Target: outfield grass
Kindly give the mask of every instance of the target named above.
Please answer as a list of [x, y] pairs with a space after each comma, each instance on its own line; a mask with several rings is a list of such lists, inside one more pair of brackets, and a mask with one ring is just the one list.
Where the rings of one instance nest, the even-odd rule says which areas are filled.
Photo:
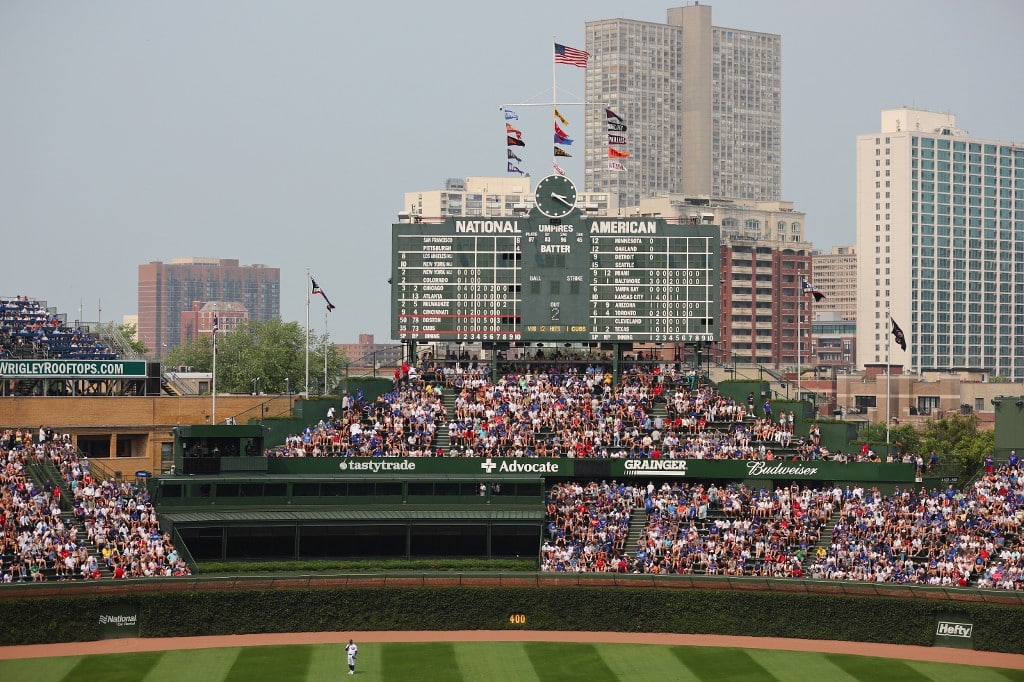
[[[866, 682], [1024, 680], [1024, 671], [843, 655], [749, 649], [617, 644], [580, 644], [533, 642], [453, 643], [362, 643], [354, 680], [412, 682], [563, 682], [567, 680], [619, 681], [650, 680], [699, 680], [709, 682], [784, 680], [862, 681]], [[266, 646], [12, 660], [0, 660], [0, 680], [43, 682], [254, 682], [326, 681], [348, 678], [342, 645], [307, 645], [299, 646]]]

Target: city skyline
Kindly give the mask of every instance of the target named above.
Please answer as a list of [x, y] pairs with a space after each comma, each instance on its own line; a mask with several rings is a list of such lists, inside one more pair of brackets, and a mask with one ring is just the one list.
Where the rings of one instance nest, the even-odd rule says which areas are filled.
[[[586, 22], [617, 17], [663, 23], [673, 2], [612, 3], [601, 0], [582, 6], [522, 2], [513, 12], [457, 1], [445, 10], [414, 4], [344, 8], [332, 2], [227, 2], [204, 6], [111, 2], [5, 3], [0, 10], [0, 82], [11, 105], [0, 111], [0, 223], [25, 257], [6, 259], [0, 294], [37, 296], [73, 318], [80, 307], [114, 320], [137, 312], [135, 279], [139, 264], [190, 256], [229, 258], [281, 268], [281, 318], [305, 323], [309, 269], [337, 307], [328, 331], [337, 342], [352, 341], [362, 332], [388, 339], [390, 232], [406, 192], [442, 187], [446, 178], [505, 175], [503, 104], [551, 101], [552, 41], [583, 48]], [[1015, 35], [1024, 11], [1014, 3], [866, 2], [856, 5], [724, 1], [711, 3], [714, 26], [780, 34], [782, 41], [782, 198], [807, 214], [806, 237], [820, 250], [855, 243], [855, 137], [876, 130], [880, 111], [901, 106], [953, 113], [971, 136], [1007, 142], [1022, 138], [1016, 113], [1024, 95], [995, 76], [1017, 60]], [[550, 108], [523, 108], [524, 168], [537, 179], [550, 172]], [[558, 96], [575, 135], [582, 136], [583, 119], [571, 105], [584, 91], [584, 69], [558, 65]], [[582, 187], [582, 152], [562, 165]], [[314, 298], [311, 325], [318, 329], [324, 305]]]

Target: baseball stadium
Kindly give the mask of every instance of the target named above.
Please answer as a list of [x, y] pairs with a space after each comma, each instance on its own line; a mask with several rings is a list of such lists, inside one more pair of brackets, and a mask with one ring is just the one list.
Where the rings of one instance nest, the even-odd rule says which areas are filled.
[[[5, 679], [66, 680], [258, 679], [319, 681], [347, 673], [380, 680], [634, 680], [638, 670], [663, 679], [1024, 679], [1022, 523], [1024, 482], [1016, 450], [1024, 445], [1020, 398], [1001, 398], [995, 417], [995, 447], [976, 472], [904, 451], [898, 444], [860, 442], [857, 422], [819, 417], [812, 401], [786, 394], [773, 374], [731, 367], [725, 375], [704, 354], [719, 325], [717, 229], [701, 225], [585, 221], [577, 210], [560, 219], [394, 225], [392, 321], [398, 359], [392, 367], [346, 372], [320, 394], [217, 394], [215, 386], [191, 392], [162, 364], [131, 354], [110, 326], [75, 326], [41, 300], [19, 295], [0, 299], [4, 345], [0, 368], [0, 623], [0, 674]], [[650, 253], [639, 286], [618, 281], [632, 278]], [[346, 664], [345, 642], [359, 645]]]

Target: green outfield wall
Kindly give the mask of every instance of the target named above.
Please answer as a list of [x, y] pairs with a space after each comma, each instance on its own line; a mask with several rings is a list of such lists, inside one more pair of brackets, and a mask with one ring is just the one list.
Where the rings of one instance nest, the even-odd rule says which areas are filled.
[[935, 643], [937, 623], [954, 621], [970, 629], [973, 649], [1024, 654], [1024, 621], [1020, 607], [943, 599], [904, 599], [782, 592], [581, 587], [569, 579], [566, 587], [404, 587], [399, 575], [392, 576], [394, 587], [299, 589], [258, 589], [147, 593], [110, 586], [111, 592], [101, 595], [0, 599], [0, 643], [17, 644], [92, 640], [109, 636], [111, 614], [126, 626], [137, 627], [141, 637], [169, 637], [284, 632], [387, 630], [532, 630], [658, 632], [825, 639], [931, 646]]

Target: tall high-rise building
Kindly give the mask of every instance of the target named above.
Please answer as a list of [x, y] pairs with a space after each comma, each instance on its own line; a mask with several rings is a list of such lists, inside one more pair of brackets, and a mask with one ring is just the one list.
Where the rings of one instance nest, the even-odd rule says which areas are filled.
[[[711, 6], [697, 4], [668, 10], [666, 24], [623, 19], [595, 20], [586, 24], [586, 48], [591, 55], [585, 77], [585, 190], [617, 194], [621, 205], [637, 205], [641, 197], [663, 194], [699, 195], [771, 201], [781, 198], [782, 126], [781, 35], [711, 26]], [[621, 117], [627, 144], [616, 148], [629, 152], [629, 158], [619, 159], [627, 171], [610, 169], [606, 106]]]
[[819, 313], [831, 319], [829, 314], [836, 313], [841, 320], [856, 320], [857, 293], [857, 274], [858, 262], [855, 246], [835, 246], [828, 254], [817, 250], [813, 252], [813, 284], [826, 297], [813, 305], [816, 318]]
[[154, 356], [160, 358], [182, 342], [182, 312], [192, 310], [194, 302], [230, 301], [243, 304], [251, 320], [266, 321], [280, 317], [280, 270], [262, 265], [239, 266], [239, 260], [191, 257], [174, 259], [168, 264], [156, 261], [140, 265], [138, 273], [138, 336]]
[[[857, 357], [860, 365], [891, 362], [913, 370], [975, 368], [1019, 380], [1024, 378], [1024, 145], [976, 138], [957, 128], [953, 114], [903, 108], [882, 111], [880, 131], [857, 136], [856, 211], [858, 268]], [[908, 348], [904, 352], [892, 338], [890, 316], [903, 330]]]

